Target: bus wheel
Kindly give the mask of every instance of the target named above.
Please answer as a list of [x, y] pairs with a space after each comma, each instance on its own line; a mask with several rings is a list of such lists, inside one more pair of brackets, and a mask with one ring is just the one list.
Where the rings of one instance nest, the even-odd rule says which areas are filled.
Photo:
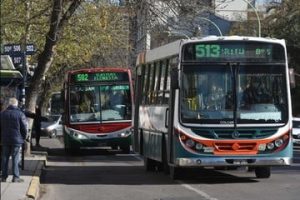
[[182, 174], [182, 169], [177, 167], [171, 166], [170, 167], [170, 177], [174, 180], [181, 178]]
[[153, 160], [144, 156], [144, 167], [146, 171], [155, 171], [156, 166], [156, 162]]
[[257, 178], [269, 178], [271, 175], [271, 168], [269, 167], [256, 167], [255, 170], [255, 174]]
[[169, 166], [167, 161], [165, 159], [162, 164], [162, 166], [164, 174], [169, 175], [170, 173], [170, 166]]
[[128, 145], [124, 146], [119, 147], [121, 148], [123, 153], [128, 154], [130, 153], [130, 146]]

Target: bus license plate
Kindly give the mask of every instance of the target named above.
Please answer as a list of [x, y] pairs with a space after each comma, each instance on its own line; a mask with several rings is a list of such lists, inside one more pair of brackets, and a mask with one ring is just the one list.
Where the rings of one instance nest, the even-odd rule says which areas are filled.
[[238, 159], [240, 160], [235, 160], [234, 159], [233, 164], [238, 165], [244, 165], [248, 164], [247, 160], [244, 160], [240, 159], [242, 160]]

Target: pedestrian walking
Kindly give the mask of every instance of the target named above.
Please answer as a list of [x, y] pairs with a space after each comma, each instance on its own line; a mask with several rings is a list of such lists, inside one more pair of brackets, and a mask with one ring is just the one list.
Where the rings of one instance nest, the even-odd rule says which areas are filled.
[[41, 122], [44, 121], [48, 121], [48, 118], [42, 116], [41, 114], [41, 110], [37, 104], [35, 107], [35, 113], [29, 112], [30, 111], [25, 111], [25, 115], [28, 117], [33, 119], [33, 125], [35, 136], [35, 142], [36, 140], [35, 146], [37, 147], [41, 147], [40, 143], [41, 131]]
[[40, 147], [40, 143], [41, 131], [41, 123], [42, 119], [41, 112], [40, 108], [37, 106], [35, 107], [35, 111], [34, 124], [33, 124], [35, 131], [35, 136], [36, 144], [34, 144], [38, 147]]
[[1, 136], [2, 154], [1, 159], [2, 157], [2, 172], [1, 181], [5, 183], [8, 176], [8, 169], [9, 159], [12, 155], [12, 171], [13, 175], [12, 182], [23, 182], [24, 180], [20, 178], [19, 168], [20, 150], [24, 142], [27, 135], [27, 120], [25, 115], [18, 107], [18, 100], [15, 98], [9, 98], [9, 106], [5, 110], [0, 113], [1, 127]]

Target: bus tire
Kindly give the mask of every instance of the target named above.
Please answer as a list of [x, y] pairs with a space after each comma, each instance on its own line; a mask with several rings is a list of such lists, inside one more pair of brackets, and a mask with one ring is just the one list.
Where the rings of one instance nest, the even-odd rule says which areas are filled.
[[144, 167], [146, 171], [155, 171], [156, 167], [156, 162], [153, 160], [149, 158], [145, 157], [144, 158]]
[[255, 170], [255, 174], [257, 178], [269, 178], [271, 175], [271, 168], [269, 167], [256, 167]]

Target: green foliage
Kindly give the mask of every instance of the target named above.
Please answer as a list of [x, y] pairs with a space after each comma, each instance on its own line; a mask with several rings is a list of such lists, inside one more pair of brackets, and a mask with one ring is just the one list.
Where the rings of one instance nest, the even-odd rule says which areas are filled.
[[[87, 1], [81, 4], [81, 6], [67, 23], [62, 32], [61, 37], [55, 48], [54, 60], [48, 71], [44, 75], [47, 82], [51, 83], [50, 88], [58, 88], [62, 85], [63, 77], [66, 70], [70, 70], [82, 67], [92, 67], [91, 63], [94, 58], [100, 57], [104, 60], [112, 57], [116, 49], [122, 49], [122, 52], [126, 52], [128, 48], [128, 25], [126, 21], [126, 10], [123, 8], [112, 6], [104, 0], [100, 1]], [[14, 43], [34, 43], [37, 48], [37, 53], [29, 59], [29, 64], [33, 64], [37, 63], [38, 57], [43, 50], [45, 43], [46, 35], [49, 29], [53, 1], [45, 0], [1, 0], [1, 44]], [[125, 56], [115, 59], [116, 64], [125, 63]], [[97, 62], [100, 66], [102, 62]], [[63, 3], [67, 6], [66, 2]]]
[[27, 42], [31, 42], [37, 45], [38, 49], [42, 48], [43, 43], [42, 41], [45, 34], [49, 15], [50, 11], [51, 2], [47, 0], [32, 0], [28, 1], [14, 0], [2, 0], [1, 3], [1, 44], [12, 43], [19, 43], [24, 44]]
[[[297, 73], [300, 74], [300, 56], [299, 58], [300, 50], [300, 0], [286, 0], [272, 12], [273, 13], [266, 18], [263, 26], [265, 35], [277, 38], [285, 39], [287, 45], [287, 49], [289, 58], [289, 66], [294, 68]], [[296, 88], [292, 90], [293, 114], [296, 115], [300, 115], [300, 79], [299, 74], [296, 78]]]

